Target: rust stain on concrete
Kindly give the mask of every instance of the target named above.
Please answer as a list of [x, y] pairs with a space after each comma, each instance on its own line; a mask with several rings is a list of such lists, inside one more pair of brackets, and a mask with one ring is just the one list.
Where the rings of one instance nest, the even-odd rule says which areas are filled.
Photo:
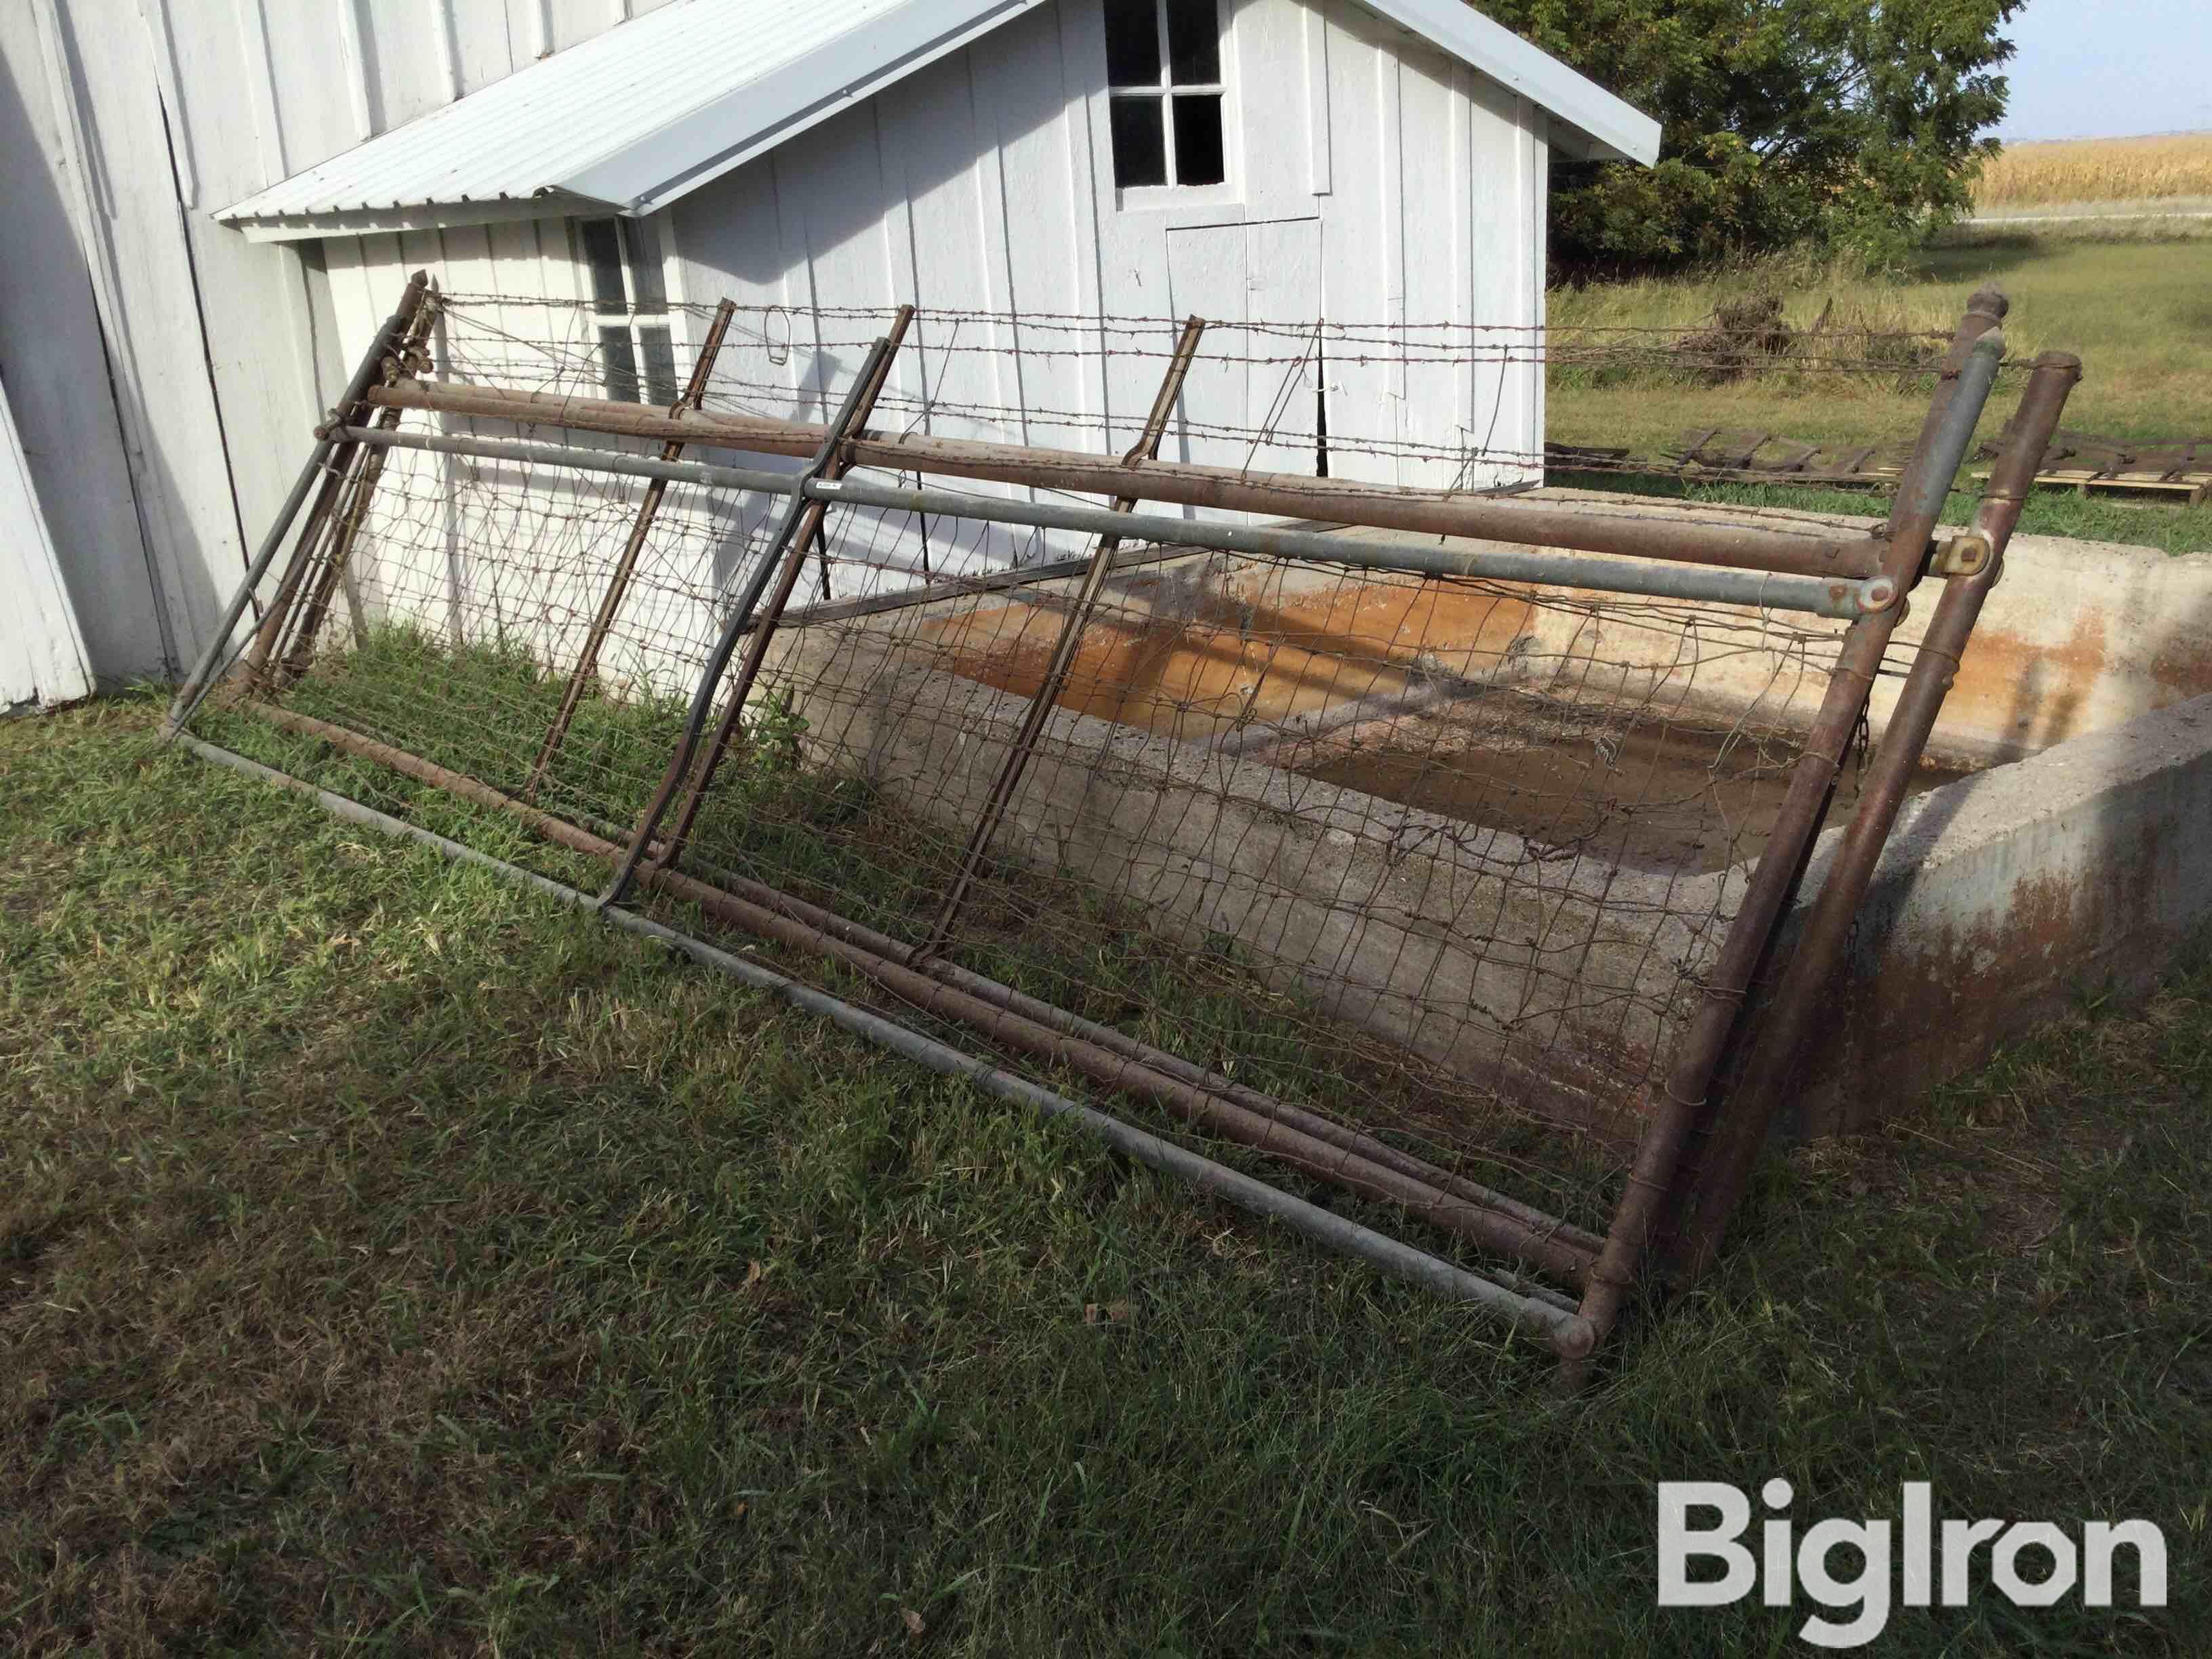
[[[1086, 629], [1058, 706], [1188, 740], [1201, 740], [1245, 722], [1273, 723], [1325, 710], [1343, 701], [1407, 691], [1431, 667], [1472, 676], [1502, 664], [1528, 625], [1534, 607], [1526, 602], [1434, 583], [1348, 581], [1282, 598], [1264, 575], [1194, 592], [1162, 577], [1136, 581], [1100, 607]], [[930, 623], [924, 632], [947, 653], [949, 671], [1017, 695], [1032, 696], [1041, 684], [1066, 613], [1060, 605], [1008, 604]]]
[[2106, 671], [2108, 653], [2106, 623], [2101, 613], [2086, 611], [2077, 616], [2066, 641], [2056, 647], [2040, 640], [1984, 627], [1973, 635], [1945, 706], [1941, 724], [1946, 734], [1971, 729], [1994, 744], [2037, 750], [2071, 736], [2078, 724], [2086, 689], [2095, 684]]
[[2148, 670], [2162, 693], [2153, 706], [2164, 707], [2212, 691], [2212, 629], [2201, 625], [2196, 617], [2177, 620], [2174, 629], [2151, 659]]

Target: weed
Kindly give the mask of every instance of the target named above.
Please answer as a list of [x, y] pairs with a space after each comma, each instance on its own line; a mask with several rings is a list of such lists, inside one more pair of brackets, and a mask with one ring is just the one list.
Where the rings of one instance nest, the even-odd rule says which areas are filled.
[[2203, 1500], [2212, 1438], [2212, 977], [2184, 977], [2147, 1006], [2069, 1019], [1890, 1132], [1776, 1159], [1720, 1274], [1624, 1345], [1594, 1393], [1554, 1401], [1541, 1360], [1462, 1313], [1312, 1250], [1066, 1135], [472, 870], [330, 820], [308, 803], [149, 745], [159, 703], [143, 699], [0, 727], [0, 1624], [15, 1651], [750, 1651], [783, 1655], [1774, 1653], [1804, 1609], [1655, 1607], [1654, 1482], [1789, 1477], [1798, 1515], [1893, 1515], [1899, 1480], [1929, 1479], [1949, 1514], [2153, 1517], [2172, 1544], [2174, 1606], [2136, 1615], [1992, 1605], [1899, 1612], [1886, 1653], [2189, 1652], [2209, 1615]]
[[[2199, 324], [2204, 291], [2212, 280], [2212, 240], [2094, 241], [2016, 233], [1931, 249], [1911, 271], [1879, 275], [1798, 259], [1752, 264], [1720, 272], [1555, 290], [1550, 300], [1554, 356], [1548, 373], [1547, 437], [1555, 443], [1627, 448], [1647, 463], [1668, 453], [1693, 430], [1756, 428], [1790, 440], [1842, 447], [1908, 445], [1925, 413], [1929, 380], [1901, 365], [1863, 361], [1844, 373], [1778, 356], [1723, 385], [1708, 384], [1660, 349], [1634, 359], [1587, 350], [1620, 326], [1657, 328], [1667, 339], [1708, 327], [1721, 309], [1760, 295], [1781, 299], [1779, 321], [1798, 341], [1815, 337], [1815, 325], [1860, 329], [1858, 354], [1870, 359], [1883, 339], [1909, 345], [1917, 335], [1949, 334], [1973, 289], [1995, 281], [2012, 300], [2004, 332], [2015, 362], [2055, 348], [2081, 356], [2085, 376], [2069, 400], [2064, 423], [2075, 430], [2144, 441], [2201, 436], [2208, 430], [2203, 389], [2212, 369]], [[2025, 529], [2157, 544], [2175, 551], [2212, 550], [2212, 509], [2075, 501], [2054, 495], [2031, 503]], [[1980, 434], [1991, 441], [2016, 404], [2022, 377], [2011, 370], [2001, 378]]]

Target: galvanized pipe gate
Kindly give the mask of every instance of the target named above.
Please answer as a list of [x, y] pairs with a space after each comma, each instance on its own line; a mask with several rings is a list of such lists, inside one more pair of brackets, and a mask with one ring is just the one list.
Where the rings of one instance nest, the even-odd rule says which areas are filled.
[[[1474, 1303], [1541, 1336], [1577, 1377], [1646, 1279], [1655, 1245], [1676, 1283], [1705, 1271], [1741, 1195], [1973, 626], [2080, 366], [2057, 353], [2040, 357], [1971, 531], [1939, 544], [1937, 523], [2000, 368], [2002, 296], [1978, 294], [1958, 330], [1888, 523], [1880, 540], [1738, 526], [1689, 526], [1516, 501], [1163, 463], [1158, 449], [1206, 325], [1188, 320], [1135, 447], [1121, 458], [872, 431], [867, 422], [913, 314], [907, 307], [867, 356], [828, 426], [708, 412], [702, 406], [728, 313], [720, 313], [683, 396], [672, 410], [420, 378], [437, 297], [418, 276], [368, 353], [231, 605], [223, 635], [177, 696], [167, 730], [182, 732], [243, 649], [225, 696], [272, 724], [512, 817], [549, 842], [611, 866], [603, 910], [642, 888], [683, 901], [749, 934], [847, 969], [906, 1006], [965, 1027], [999, 1048], [1156, 1104], [1177, 1119], [1450, 1232], [1500, 1261], [1472, 1273], [1364, 1229], [1322, 1226], [1287, 1198], [1272, 1207], [1310, 1235]], [[1178, 559], [1194, 548], [1336, 567], [1792, 611], [1850, 623], [1767, 842], [1659, 1085], [1640, 1103], [1641, 1137], [1607, 1228], [1590, 1231], [1324, 1111], [1297, 1104], [957, 963], [964, 897], [1005, 828], [1111, 574]], [[753, 877], [686, 858], [696, 821], [726, 754], [745, 739], [754, 685], [780, 632], [1072, 580], [1079, 583], [1015, 732], [922, 936], [907, 942]], [[284, 704], [285, 687], [307, 673], [388, 454], [410, 450], [650, 482], [554, 714], [519, 787], [507, 788]], [[587, 696], [665, 490], [672, 483], [784, 498], [778, 531], [724, 617], [650, 805], [628, 830], [548, 809], [541, 792]], [[1086, 556], [787, 608], [827, 511], [858, 506], [1101, 536]], [[1928, 578], [1944, 582], [1935, 617], [1795, 950], [1778, 974], [1770, 960], [1909, 596]], [[1143, 501], [1248, 511], [1340, 525], [1523, 543], [1463, 550], [1273, 526], [1203, 523], [1135, 510]], [[658, 458], [526, 440], [404, 430], [407, 410], [663, 441]], [[875, 483], [846, 475], [868, 466], [1092, 494], [1111, 504], [1092, 507]], [[799, 474], [682, 459], [699, 447], [811, 459]], [[314, 491], [262, 623], [238, 645], [230, 641]], [[1189, 1153], [1164, 1158], [1147, 1160], [1240, 1193], [1251, 1181]], [[726, 960], [709, 945], [685, 942], [701, 961]], [[1122, 1125], [1119, 1145], [1150, 1139]]]
[[[404, 449], [793, 497], [811, 505], [842, 504], [1037, 529], [1066, 530], [1188, 550], [1239, 552], [1378, 570], [1532, 583], [1791, 611], [1846, 620], [1881, 610], [1895, 592], [1893, 580], [1881, 574], [1816, 576], [1797, 573], [1801, 566], [1825, 561], [1835, 544], [1801, 536], [1775, 534], [1772, 568], [1733, 566], [1710, 568], [1676, 561], [1669, 536], [1644, 546], [1631, 532], [1589, 531], [1583, 538], [1619, 547], [1637, 545], [1644, 556], [1636, 563], [1486, 546], [1462, 550], [1407, 541], [1371, 541], [1313, 531], [1200, 522], [1111, 507], [1097, 508], [696, 463], [672, 463], [587, 448], [509, 440], [343, 427], [335, 434], [347, 442], [378, 449]], [[1290, 511], [1308, 503], [1287, 496], [1281, 504]], [[1088, 560], [1060, 574], [1082, 574]], [[591, 416], [571, 403], [579, 422]]]

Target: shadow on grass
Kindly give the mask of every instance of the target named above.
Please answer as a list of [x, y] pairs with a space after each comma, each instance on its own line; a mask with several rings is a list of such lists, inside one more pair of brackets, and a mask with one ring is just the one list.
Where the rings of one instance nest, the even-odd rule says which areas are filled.
[[1624, 1348], [1592, 1394], [1555, 1401], [1541, 1357], [1500, 1346], [1488, 1328], [1006, 1109], [477, 873], [330, 821], [308, 804], [147, 747], [150, 702], [0, 728], [0, 1058], [12, 1096], [0, 1141], [0, 1615], [18, 1650], [744, 1650], [782, 1654], [1767, 1654], [1784, 1650], [1809, 1608], [1657, 1609], [1653, 1487], [1662, 1478], [1793, 1482], [1795, 1517], [1896, 1516], [1899, 1481], [1928, 1479], [1946, 1515], [2153, 1518], [2170, 1540], [2173, 1606], [2116, 1609], [2016, 1609], [1978, 1583], [1970, 1606], [1893, 1612], [1881, 1653], [2190, 1652], [2205, 1621], [2207, 1448], [2212, 1448], [2212, 981], [2185, 977], [2141, 1010], [2089, 1008], [1881, 1136], [1803, 1149], [1771, 1165], [1722, 1272]]

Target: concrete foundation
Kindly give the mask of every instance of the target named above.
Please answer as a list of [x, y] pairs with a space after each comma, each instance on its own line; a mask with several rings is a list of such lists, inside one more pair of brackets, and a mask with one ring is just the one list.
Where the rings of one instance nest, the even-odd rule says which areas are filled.
[[[2212, 695], [2071, 738], [2039, 755], [1947, 785], [1907, 804], [1878, 870], [1830, 1011], [1801, 1062], [1790, 1123], [1797, 1133], [1821, 1133], [1861, 1127], [1891, 1115], [1937, 1084], [1978, 1064], [2002, 1042], [2031, 1033], [2090, 993], [2139, 991], [2152, 986], [2201, 935], [2212, 909]], [[1808, 892], [1820, 879], [1838, 832], [1830, 831], [1808, 876]]]
[[[1405, 650], [1380, 647], [1362, 673], [1304, 674], [1285, 652], [1329, 649], [1313, 611], [1362, 611], [1370, 635], [1388, 641], [1408, 589], [1362, 591], [1336, 573], [1261, 568], [1208, 555], [1120, 582], [1116, 609], [1054, 717], [997, 850], [1069, 873], [1147, 910], [1164, 931], [1195, 940], [1227, 938], [1279, 984], [1297, 986], [1329, 1013], [1561, 1116], [1618, 1133], [1632, 1129], [1640, 1083], [1663, 1059], [1750, 872], [1747, 862], [1701, 872], [1616, 867], [1582, 856], [1554, 862], [1504, 828], [1459, 821], [1284, 769], [1286, 742], [1455, 685], [1506, 685], [1602, 628], [1613, 696], [1647, 695], [1681, 652], [1662, 607], [1581, 617], [1539, 589], [1486, 595], [1440, 636], [1432, 608]], [[1930, 747], [1939, 758], [1981, 769], [1910, 801], [1878, 875], [1833, 1006], [1802, 1066], [1793, 1121], [1804, 1133], [1849, 1129], [1883, 1118], [2087, 990], [2148, 983], [2203, 927], [2212, 899], [2212, 560], [2020, 537]], [[786, 637], [768, 684], [794, 693], [817, 763], [863, 772], [894, 799], [953, 832], [970, 823], [1001, 762], [1060, 617], [1058, 588]], [[1694, 698], [1718, 717], [1804, 718], [1825, 684], [1823, 667], [1779, 648], [1717, 654]], [[1240, 604], [1269, 611], [1270, 626], [1241, 632], [1220, 620]], [[1835, 830], [1828, 832], [1804, 890], [1814, 892]], [[1876, 738], [1898, 682], [1877, 690]]]

